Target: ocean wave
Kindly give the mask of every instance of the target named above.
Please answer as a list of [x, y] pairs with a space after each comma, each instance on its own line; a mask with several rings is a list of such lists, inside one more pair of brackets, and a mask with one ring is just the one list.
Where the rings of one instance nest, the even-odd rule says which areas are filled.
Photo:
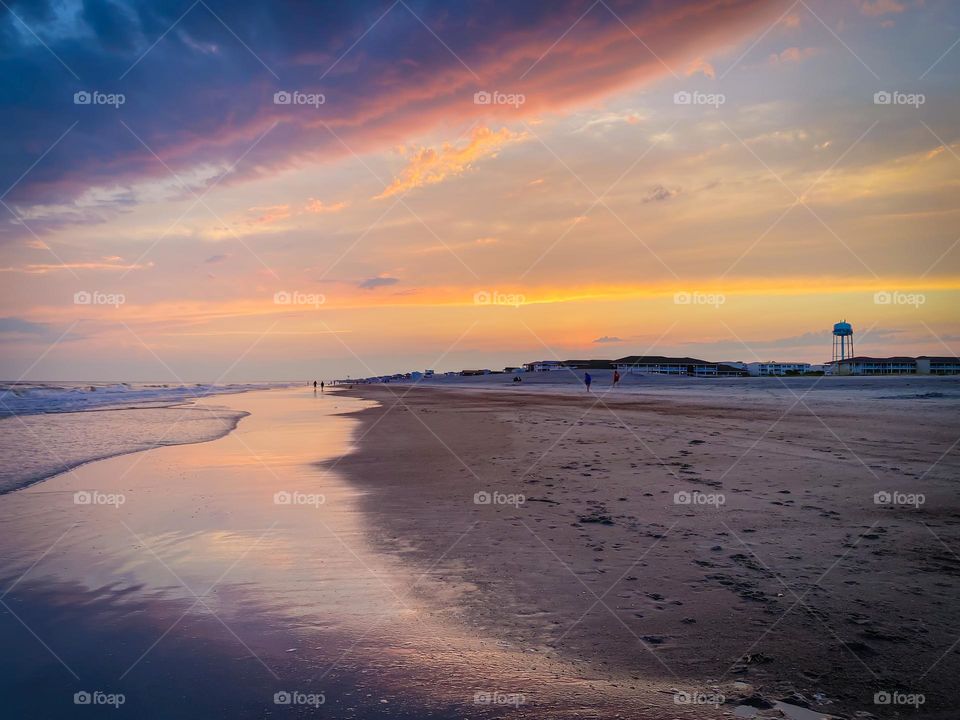
[[16, 415], [25, 415], [78, 412], [88, 410], [159, 406], [221, 394], [229, 394], [288, 386], [292, 383], [189, 384], [167, 383], [88, 383], [74, 382], [64, 383], [42, 382], [0, 382], [0, 418]]

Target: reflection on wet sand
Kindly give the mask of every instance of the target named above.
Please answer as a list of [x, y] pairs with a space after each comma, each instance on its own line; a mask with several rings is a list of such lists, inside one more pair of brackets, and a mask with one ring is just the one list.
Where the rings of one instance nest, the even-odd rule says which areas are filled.
[[[41, 695], [18, 700], [26, 714], [42, 702], [45, 718], [71, 715], [73, 693], [90, 687], [124, 693], [131, 699], [119, 711], [142, 717], [159, 716], [175, 707], [178, 717], [210, 717], [211, 707], [232, 717], [262, 717], [278, 690], [322, 693], [331, 716], [376, 717], [493, 717], [509, 711], [516, 716], [612, 716], [683, 717], [688, 708], [675, 707], [665, 685], [628, 678], [618, 683], [598, 679], [539, 648], [516, 648], [470, 631], [458, 618], [456, 600], [461, 588], [412, 574], [398, 559], [372, 553], [356, 492], [329, 468], [349, 446], [355, 422], [342, 415], [367, 401], [286, 390], [249, 394], [215, 402], [252, 412], [233, 434], [211, 443], [173, 447], [98, 462], [0, 499], [0, 522], [8, 547], [2, 559], [3, 588], [12, 587], [0, 624], [4, 646], [16, 648], [19, 671], [3, 672], [4, 696], [32, 685]], [[77, 491], [124, 498], [122, 503], [76, 505]], [[690, 716], [710, 716], [702, 706]]]

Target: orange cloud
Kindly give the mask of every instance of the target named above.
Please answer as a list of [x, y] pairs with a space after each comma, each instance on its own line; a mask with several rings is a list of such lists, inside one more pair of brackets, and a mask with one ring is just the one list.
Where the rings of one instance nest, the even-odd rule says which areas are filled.
[[700, 72], [707, 77], [711, 79], [716, 79], [716, 72], [714, 66], [702, 58], [697, 58], [689, 64], [685, 73], [688, 77]]
[[327, 214], [336, 213], [346, 208], [348, 204], [345, 202], [339, 202], [331, 204], [327, 204], [319, 200], [310, 197], [303, 211], [314, 214]]
[[271, 206], [250, 208], [247, 212], [256, 213], [262, 213], [255, 218], [248, 221], [248, 224], [257, 225], [270, 224], [278, 220], [286, 219], [290, 217], [290, 207], [288, 204]]
[[525, 139], [526, 133], [515, 133], [506, 128], [495, 131], [487, 127], [478, 127], [473, 132], [469, 141], [461, 148], [446, 142], [440, 149], [422, 147], [411, 155], [407, 165], [388, 187], [373, 199], [383, 199], [411, 189], [439, 183], [449, 178], [461, 175], [479, 160], [496, 156], [505, 145]]

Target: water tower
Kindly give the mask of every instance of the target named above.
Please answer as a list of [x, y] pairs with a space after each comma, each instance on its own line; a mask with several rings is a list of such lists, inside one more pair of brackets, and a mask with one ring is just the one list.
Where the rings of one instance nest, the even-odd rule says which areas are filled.
[[854, 357], [853, 329], [851, 325], [845, 321], [841, 321], [833, 326], [833, 363], [850, 358]]

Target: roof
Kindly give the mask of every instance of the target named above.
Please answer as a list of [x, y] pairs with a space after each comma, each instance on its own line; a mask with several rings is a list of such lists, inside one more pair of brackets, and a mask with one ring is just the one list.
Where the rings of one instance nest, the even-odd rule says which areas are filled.
[[612, 369], [613, 365], [613, 361], [608, 359], [591, 359], [587, 360], [565, 360], [562, 364], [569, 367], [574, 367], [582, 369], [586, 368], [595, 369]]
[[933, 362], [960, 363], [960, 357], [936, 356], [918, 356], [917, 359], [929, 360]]
[[915, 362], [916, 358], [903, 356], [885, 357], [856, 356], [854, 357], [836, 361], [839, 363], [864, 362]]
[[710, 365], [717, 364], [699, 359], [687, 357], [644, 356], [627, 356], [613, 361], [614, 363], [619, 364], [637, 365], [648, 364], [662, 365], [667, 364], [694, 365]]

